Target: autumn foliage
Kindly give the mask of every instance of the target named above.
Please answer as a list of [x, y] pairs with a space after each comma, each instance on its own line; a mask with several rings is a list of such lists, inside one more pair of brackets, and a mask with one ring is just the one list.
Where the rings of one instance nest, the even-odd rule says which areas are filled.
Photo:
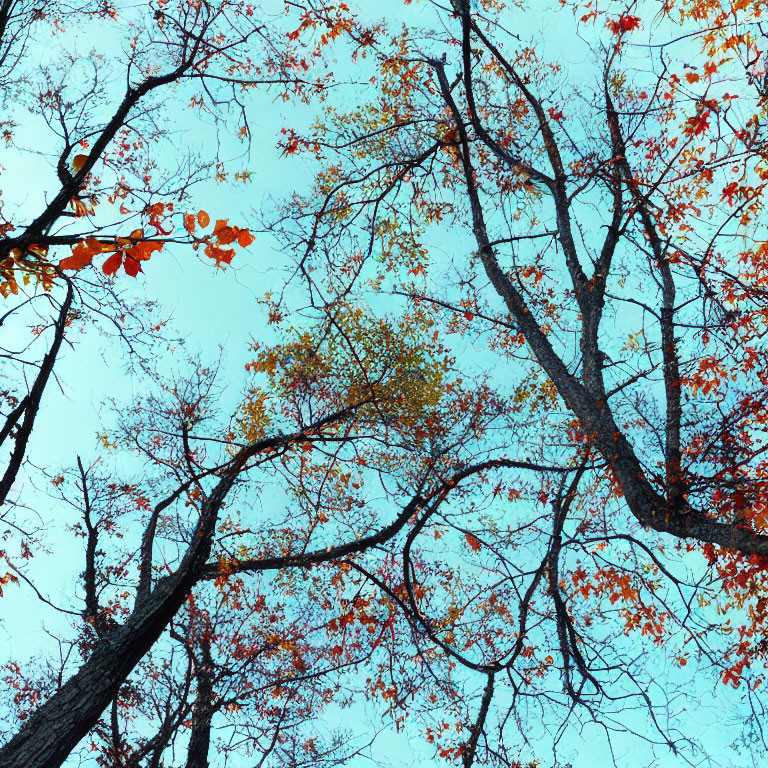
[[[505, 768], [586, 766], [584, 755], [629, 749], [637, 763], [743, 765], [762, 759], [768, 650], [768, 242], [764, 212], [768, 169], [766, 11], [758, 0], [723, 1], [502, 3], [490, 0], [395, 4], [191, 2], [27, 6], [11, 0], [0, 9], [0, 93], [11, 108], [0, 121], [10, 158], [0, 211], [0, 328], [7, 374], [0, 388], [4, 467], [0, 483], [0, 607], [22, 598], [55, 627], [33, 659], [8, 614], [8, 658], [2, 661], [0, 768], [54, 768], [80, 759], [118, 768], [396, 764], [408, 744], [408, 760]], [[62, 55], [37, 74], [35, 56], [48, 38]], [[112, 404], [100, 411], [95, 445], [87, 411], [98, 391]], [[87, 60], [69, 48], [80, 34], [97, 46]], [[736, 707], [738, 730], [722, 722], [724, 707]], [[62, 576], [51, 577], [47, 551], [62, 562]], [[27, 135], [50, 142], [29, 152]], [[39, 180], [27, 171], [44, 153]]]

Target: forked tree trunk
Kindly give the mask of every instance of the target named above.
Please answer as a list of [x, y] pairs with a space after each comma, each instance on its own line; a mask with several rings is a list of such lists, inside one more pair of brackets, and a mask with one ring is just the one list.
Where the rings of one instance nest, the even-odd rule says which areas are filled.
[[[236, 477], [248, 460], [258, 452], [297, 440], [297, 435], [265, 439], [252, 444], [240, 452], [206, 501], [187, 551], [176, 572], [159, 580], [151, 592], [137, 600], [136, 607], [125, 622], [99, 641], [87, 661], [47, 702], [34, 712], [20, 730], [0, 751], [0, 768], [59, 768], [69, 754], [93, 727], [141, 658], [151, 649], [182, 605], [197, 581], [210, 574], [210, 566], [206, 567], [218, 513]], [[344, 556], [387, 541], [403, 528], [416, 509], [424, 503], [419, 490], [394, 521], [374, 534], [342, 545], [293, 557], [261, 560], [261, 570], [271, 570], [291, 565], [318, 563]], [[464, 469], [453, 476], [453, 484], [481, 469], [499, 463], [492, 461]], [[339, 413], [313, 424], [314, 430], [339, 418]], [[200, 722], [202, 740], [209, 725], [204, 718]]]
[[212, 536], [219, 510], [237, 475], [251, 454], [244, 450], [209, 496], [202, 509], [186, 553], [174, 573], [159, 580], [151, 591], [137, 600], [134, 610], [125, 622], [100, 640], [83, 666], [43, 705], [34, 713], [19, 731], [0, 751], [0, 768], [59, 768], [70, 753], [93, 727], [141, 658], [151, 649], [182, 605], [202, 573], [210, 552]]

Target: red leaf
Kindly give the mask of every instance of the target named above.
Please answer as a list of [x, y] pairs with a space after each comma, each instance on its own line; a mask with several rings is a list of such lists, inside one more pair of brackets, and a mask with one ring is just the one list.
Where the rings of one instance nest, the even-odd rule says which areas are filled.
[[606, 25], [614, 35], [622, 34], [633, 30], [639, 27], [641, 19], [636, 16], [626, 14], [619, 17], [616, 21], [610, 20], [606, 21]]
[[726, 199], [730, 205], [734, 205], [734, 197], [736, 197], [738, 188], [738, 182], [732, 182], [723, 188], [722, 193], [721, 201]]
[[115, 275], [122, 262], [123, 256], [122, 252], [116, 252], [105, 261], [102, 267], [104, 274], [110, 276]]
[[704, 110], [695, 116], [688, 119], [683, 129], [686, 135], [699, 135], [705, 132], [709, 127], [708, 118], [710, 114], [709, 110]]
[[472, 549], [475, 553], [481, 549], [481, 543], [477, 538], [470, 534], [466, 534], [465, 537], [468, 544]]
[[551, 119], [558, 122], [564, 119], [564, 115], [562, 111], [551, 106], [548, 110], [549, 115]]
[[142, 271], [140, 262], [132, 256], [127, 254], [125, 259], [124, 266], [125, 272], [130, 276], [135, 278], [137, 276], [138, 272]]

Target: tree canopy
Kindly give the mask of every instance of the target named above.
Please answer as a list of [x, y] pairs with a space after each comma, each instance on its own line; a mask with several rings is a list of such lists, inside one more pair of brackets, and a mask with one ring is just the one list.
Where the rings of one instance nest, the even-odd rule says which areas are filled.
[[763, 207], [768, 175], [766, 23], [759, 0], [557, 0], [405, 0], [402, 4], [169, 0], [132, 3], [0, 0], [0, 91], [4, 148], [0, 181], [0, 328], [4, 377], [0, 389], [0, 606], [7, 653], [2, 670], [0, 768], [49, 768], [77, 764], [123, 768], [294, 767], [432, 762], [465, 766], [757, 765], [766, 751], [764, 720], [768, 617], [768, 242]]

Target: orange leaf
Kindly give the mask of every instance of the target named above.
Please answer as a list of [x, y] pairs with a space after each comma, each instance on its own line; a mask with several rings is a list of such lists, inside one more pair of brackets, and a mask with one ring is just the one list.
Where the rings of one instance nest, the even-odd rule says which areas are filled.
[[237, 239], [237, 228], [226, 226], [216, 231], [215, 233], [218, 239], [220, 245], [230, 245]]
[[115, 250], [114, 249], [111, 244], [104, 243], [93, 237], [89, 237], [80, 245], [83, 245], [94, 255], [102, 252]]
[[102, 267], [104, 274], [110, 276], [115, 275], [122, 262], [123, 256], [122, 252], [116, 252], [105, 261]]
[[132, 258], [138, 261], [144, 260], [148, 260], [153, 252], [162, 250], [163, 246], [163, 242], [153, 241], [143, 241], [127, 251], [127, 254]]
[[474, 552], [478, 552], [481, 548], [481, 543], [477, 538], [470, 534], [466, 534], [465, 537], [467, 542]]
[[76, 218], [79, 218], [87, 215], [92, 209], [89, 209], [81, 200], [73, 199], [71, 202]]
[[120, 237], [116, 239], [118, 245], [123, 247], [132, 245], [142, 240], [144, 236], [144, 232], [143, 229], [136, 229], [127, 237]]
[[211, 258], [215, 259], [219, 265], [223, 262], [227, 264], [230, 264], [235, 255], [234, 249], [223, 249], [207, 244], [205, 250], [205, 254]]
[[243, 248], [247, 248], [249, 246], [255, 241], [255, 237], [246, 229], [243, 229], [238, 232], [237, 239], [238, 245]]
[[94, 254], [88, 252], [84, 250], [77, 252], [74, 249], [72, 255], [61, 260], [58, 267], [63, 270], [80, 270], [91, 264]]
[[163, 218], [166, 214], [167, 216], [166, 209], [170, 212], [173, 208], [172, 204], [168, 204], [160, 202], [149, 206], [145, 209], [145, 213], [149, 216], [149, 224], [156, 229], [157, 234], [167, 235], [171, 233], [172, 229], [166, 230], [163, 227]]
[[73, 248], [72, 255], [62, 260], [59, 265], [60, 268], [66, 270], [79, 270], [91, 264], [94, 256], [105, 251], [113, 250], [111, 245], [103, 243], [95, 238], [91, 237], [77, 243]]
[[184, 228], [191, 234], [195, 233], [196, 226], [196, 222], [194, 214], [184, 213]]
[[200, 226], [204, 228], [208, 226], [210, 222], [210, 217], [208, 213], [203, 210], [200, 210], [197, 215], [197, 220]]
[[42, 257], [46, 256], [48, 250], [47, 246], [34, 244], [30, 244], [27, 248], [28, 251], [33, 254]]
[[88, 155], [84, 154], [78, 154], [74, 156], [72, 161], [72, 165], [75, 171], [78, 172], [83, 168], [88, 160]]

